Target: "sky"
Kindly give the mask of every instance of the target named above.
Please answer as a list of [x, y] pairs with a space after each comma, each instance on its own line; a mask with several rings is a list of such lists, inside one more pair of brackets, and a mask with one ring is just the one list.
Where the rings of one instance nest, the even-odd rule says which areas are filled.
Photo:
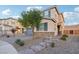
[[[44, 10], [52, 6], [53, 5], [0, 5], [0, 18], [6, 18], [11, 17], [16, 18], [20, 17], [21, 12], [23, 11], [27, 11], [31, 9], [32, 8], [37, 8], [41, 10]], [[64, 18], [65, 22], [65, 25], [74, 25], [79, 24], [79, 5], [58, 5], [57, 8], [59, 12], [63, 13]]]

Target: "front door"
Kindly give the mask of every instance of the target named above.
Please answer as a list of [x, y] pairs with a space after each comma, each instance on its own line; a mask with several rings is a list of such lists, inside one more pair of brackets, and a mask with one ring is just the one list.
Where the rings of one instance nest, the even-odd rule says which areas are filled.
[[58, 25], [57, 27], [58, 31], [58, 35], [62, 34], [61, 33], [60, 29], [61, 25]]

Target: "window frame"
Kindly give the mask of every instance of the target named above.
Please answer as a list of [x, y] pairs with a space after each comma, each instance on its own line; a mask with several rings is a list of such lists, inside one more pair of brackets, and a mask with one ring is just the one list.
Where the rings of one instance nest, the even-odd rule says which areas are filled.
[[44, 11], [44, 15], [43, 13], [44, 17], [49, 18], [51, 17], [51, 13], [50, 10], [48, 10]]
[[[38, 31], [48, 31], [48, 23], [47, 22], [45, 23], [41, 23], [42, 25], [37, 26], [36, 29]], [[44, 26], [43, 27], [41, 30], [40, 26]], [[46, 27], [45, 29], [45, 25], [46, 23]]]
[[70, 30], [70, 34], [73, 34], [73, 30]]

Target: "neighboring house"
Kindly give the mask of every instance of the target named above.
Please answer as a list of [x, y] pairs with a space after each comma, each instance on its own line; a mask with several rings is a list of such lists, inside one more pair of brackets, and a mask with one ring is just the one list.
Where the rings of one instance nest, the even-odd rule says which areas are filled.
[[12, 33], [11, 30], [14, 29], [16, 30], [16, 35], [18, 33], [22, 33], [22, 29], [23, 29], [22, 25], [19, 23], [17, 19], [11, 18], [8, 18], [4, 19], [0, 19], [0, 33], [4, 34], [5, 33], [10, 33], [8, 34]]
[[59, 13], [56, 7], [57, 6], [52, 6], [54, 7], [48, 8], [48, 9], [43, 11], [43, 15], [44, 17], [41, 22], [40, 26], [36, 27], [35, 26], [34, 32], [34, 36], [37, 37], [47, 37], [59, 35], [63, 34], [64, 22], [64, 18], [62, 13]]
[[76, 35], [77, 36], [78, 35], [79, 37], [79, 24], [77, 25], [64, 26], [64, 32], [63, 30], [64, 34], [71, 35]]

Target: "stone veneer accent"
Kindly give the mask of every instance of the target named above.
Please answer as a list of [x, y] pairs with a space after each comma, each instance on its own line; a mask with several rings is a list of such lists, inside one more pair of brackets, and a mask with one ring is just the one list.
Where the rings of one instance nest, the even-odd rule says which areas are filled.
[[53, 37], [54, 36], [54, 32], [34, 32], [34, 38], [42, 38], [49, 37]]

